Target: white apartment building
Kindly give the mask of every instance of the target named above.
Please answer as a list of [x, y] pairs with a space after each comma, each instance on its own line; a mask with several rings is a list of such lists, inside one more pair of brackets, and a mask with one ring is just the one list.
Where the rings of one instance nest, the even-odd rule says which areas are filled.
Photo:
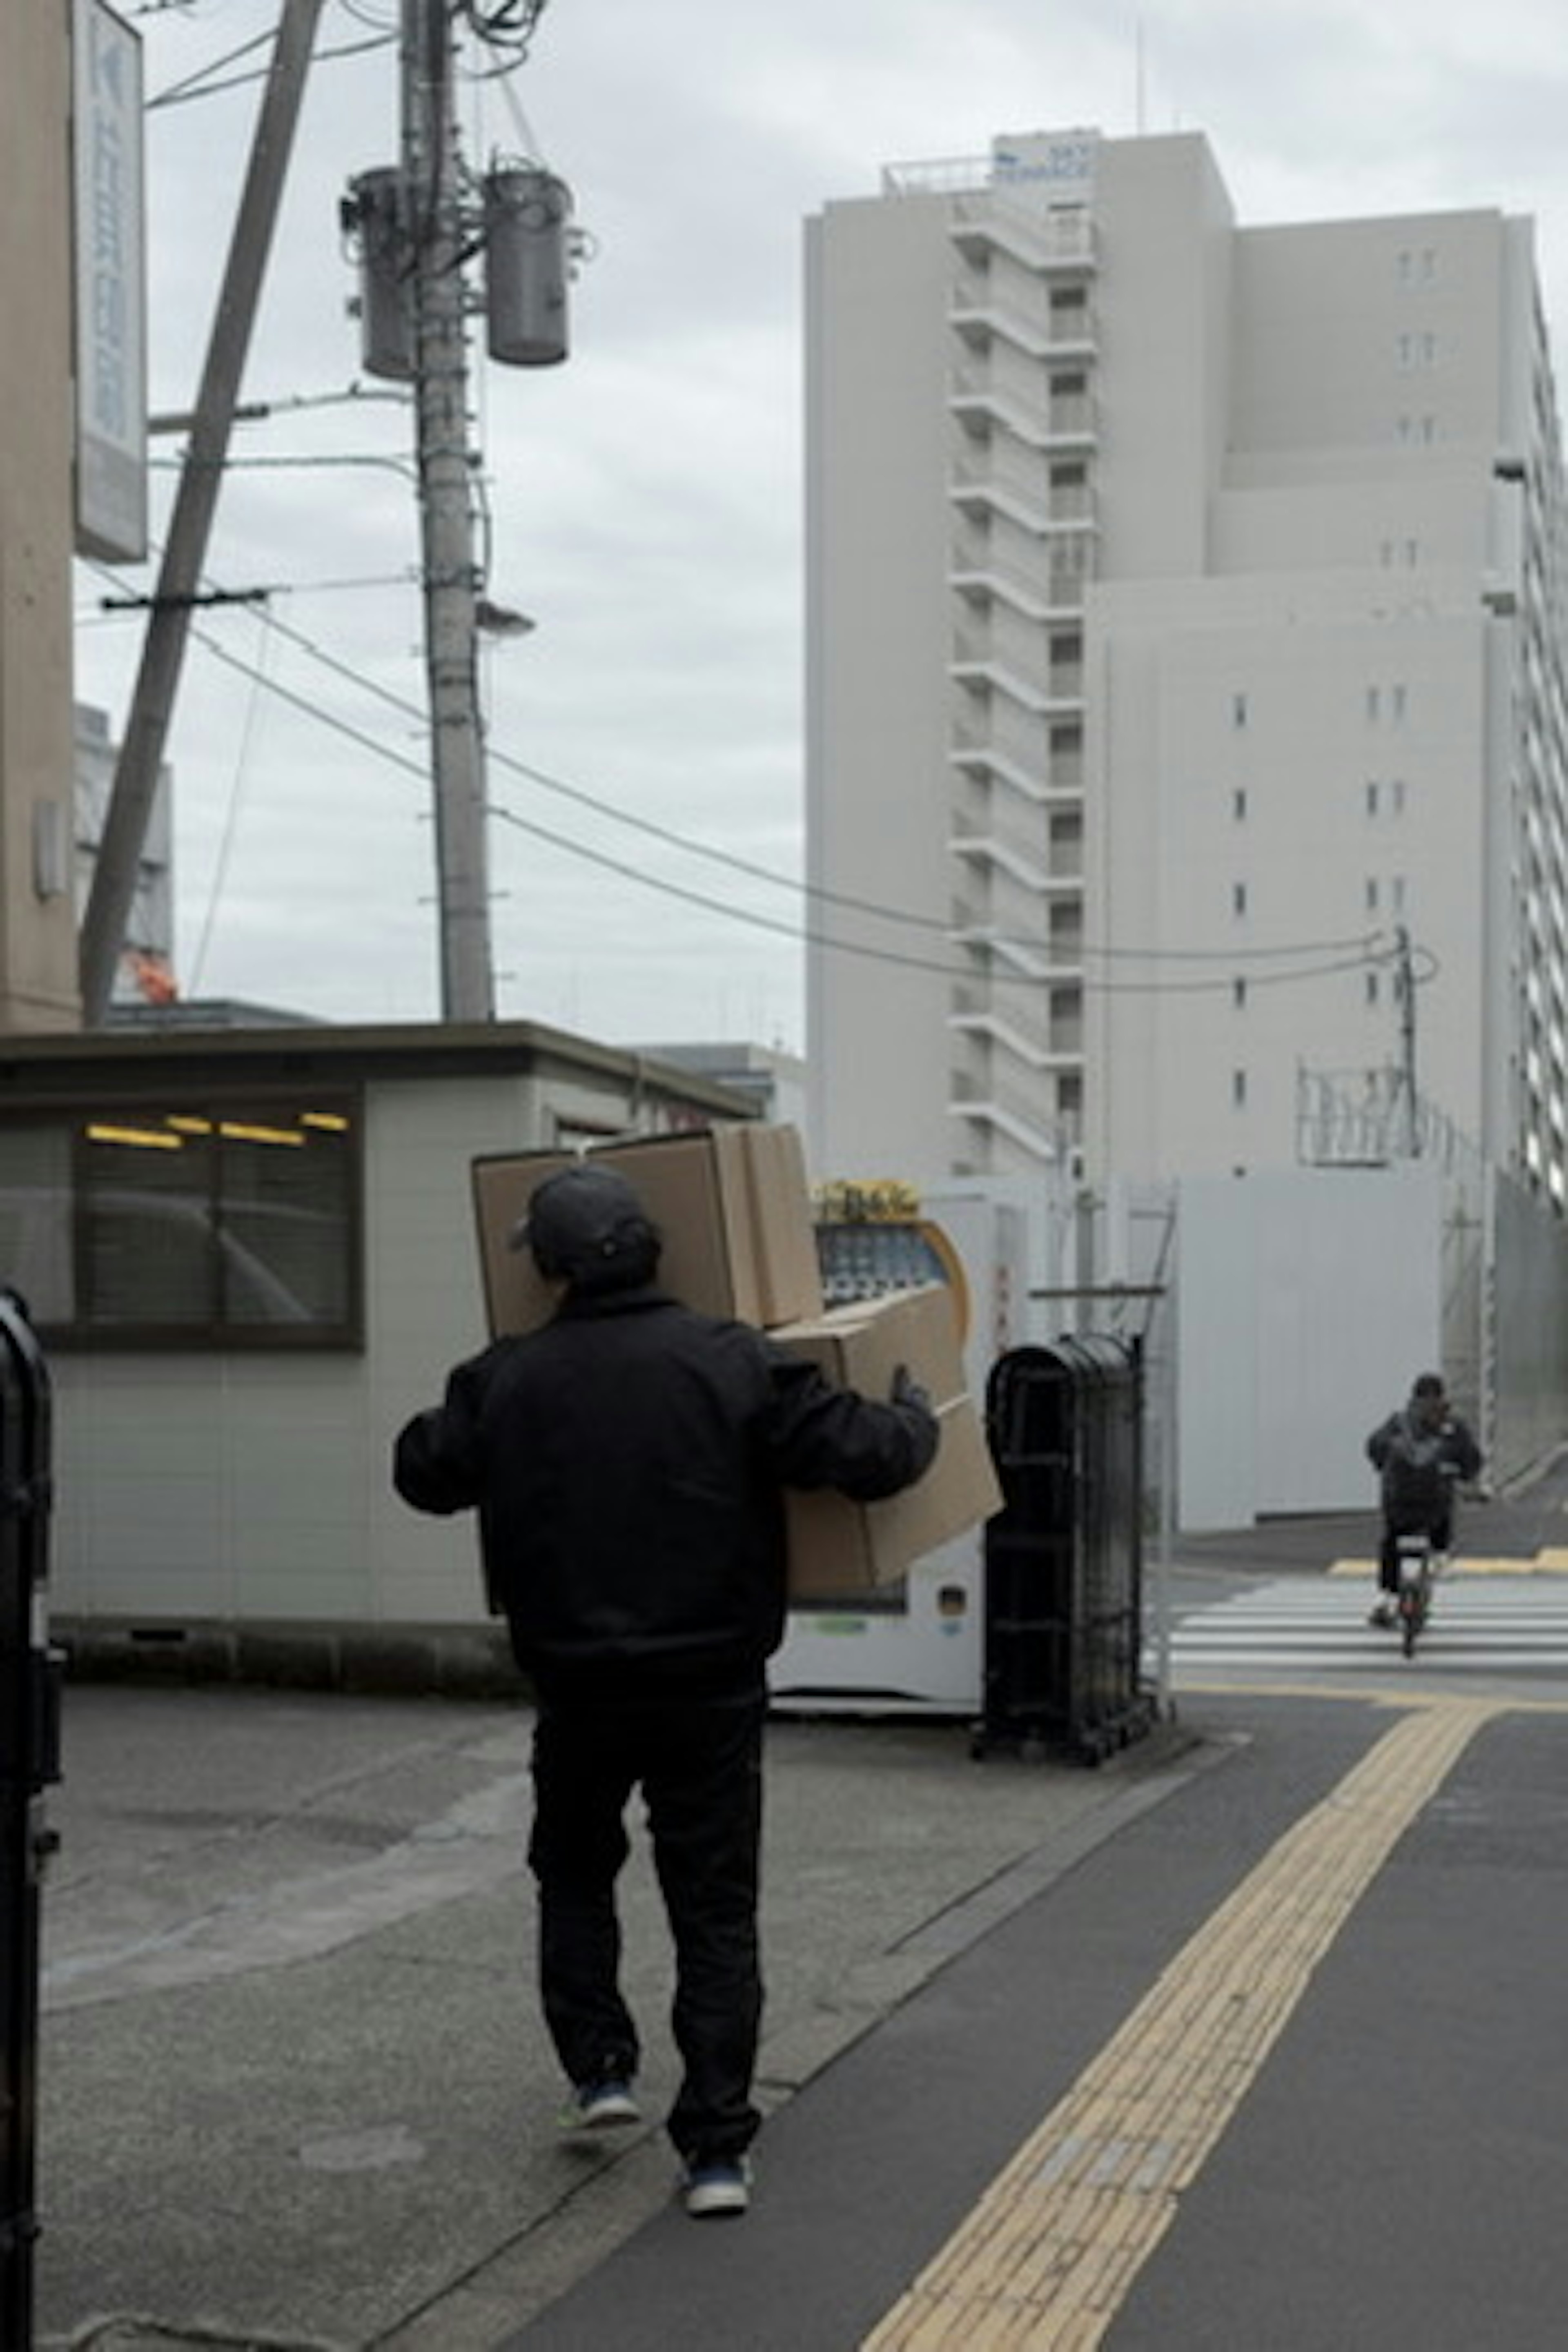
[[1199, 134], [1120, 140], [1081, 131], [999, 139], [983, 161], [889, 168], [878, 196], [831, 204], [807, 226], [808, 859], [817, 899], [808, 973], [811, 1153], [826, 1173], [1016, 1177], [1063, 1162], [1131, 1179], [1263, 1171], [1296, 1161], [1303, 1101], [1365, 1107], [1362, 1133], [1397, 1146], [1417, 1094], [1559, 1210], [1568, 1186], [1568, 543], [1557, 413], [1528, 220], [1484, 211], [1243, 228]]

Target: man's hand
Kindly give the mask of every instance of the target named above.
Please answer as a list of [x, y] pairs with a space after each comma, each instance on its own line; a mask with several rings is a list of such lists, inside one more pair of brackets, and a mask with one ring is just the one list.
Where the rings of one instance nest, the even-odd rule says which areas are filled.
[[900, 1363], [894, 1370], [890, 1393], [892, 1402], [896, 1404], [911, 1406], [923, 1412], [930, 1413], [932, 1410], [930, 1393], [911, 1374], [907, 1365]]

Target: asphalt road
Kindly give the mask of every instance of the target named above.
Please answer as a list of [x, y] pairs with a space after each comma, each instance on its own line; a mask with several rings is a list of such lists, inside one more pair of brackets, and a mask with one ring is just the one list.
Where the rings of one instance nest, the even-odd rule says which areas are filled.
[[[796, 1722], [775, 1727], [770, 1805], [770, 2016], [757, 2203], [744, 2222], [694, 2225], [677, 2209], [657, 2116], [669, 2066], [658, 2045], [668, 1961], [647, 1865], [628, 1873], [628, 1975], [651, 2033], [648, 2127], [584, 2162], [553, 2137], [557, 2086], [529, 1996], [531, 1911], [521, 1876], [527, 1713], [509, 1706], [176, 1688], [68, 1693], [66, 1782], [52, 1802], [66, 1842], [47, 1888], [38, 2342], [56, 2352], [162, 2352], [174, 2345], [341, 2352], [925, 2352], [1092, 2343], [1176, 2352], [1556, 2352], [1568, 2291], [1568, 2044], [1560, 2012], [1568, 1915], [1568, 1660], [1543, 1640], [1518, 1668], [1475, 1673], [1458, 1595], [1414, 1672], [1365, 1628], [1360, 1592], [1321, 1571], [1368, 1547], [1368, 1522], [1296, 1522], [1185, 1547], [1168, 1580], [1177, 1634], [1173, 1717], [1104, 1767], [970, 1755], [963, 1725]], [[1342, 1626], [1335, 1671], [1301, 1670], [1265, 1632], [1221, 1676], [1181, 1675], [1182, 1642], [1204, 1616], [1279, 1592]], [[1477, 1507], [1466, 1536], [1532, 1561], [1565, 1528], [1561, 1476], [1521, 1503]], [[1568, 1600], [1561, 1575], [1512, 1580], [1542, 1621]]]
[[[1568, 2207], [1568, 2040], [1561, 2026], [1561, 1964], [1568, 1926], [1568, 1795], [1562, 1715], [1454, 1698], [1391, 1708], [1378, 1702], [1226, 1695], [1198, 1702], [1210, 1765], [1123, 1829], [935, 1979], [806, 2089], [768, 2131], [755, 2211], [743, 2224], [701, 2229], [668, 2210], [511, 2341], [516, 2352], [660, 2352], [677, 2343], [771, 2352], [1105, 2341], [1116, 2352], [1235, 2352], [1258, 2346], [1310, 2352], [1418, 2347], [1425, 2352], [1548, 2352], [1563, 2343]], [[1242, 2057], [1205, 2044], [1202, 1997], [1223, 1979], [1223, 1907], [1301, 1823], [1354, 1819], [1349, 1777], [1389, 1736], [1458, 1709], [1479, 1719], [1342, 1919], [1312, 1920], [1271, 2041]], [[1184, 1964], [1199, 1994], [1158, 2105], [1141, 2203], [1160, 2208], [1155, 2241], [1113, 2293], [1102, 2337], [1066, 2332], [1072, 2287], [1037, 2275], [1068, 2189], [1079, 2189], [1074, 2230], [1103, 2266], [1142, 2220], [1136, 2193], [1096, 2217], [1095, 2188], [1114, 2189], [1121, 2149], [1115, 2091], [1098, 2093], [1099, 2135], [1077, 2151], [1050, 2129], [1110, 2042]], [[910, 2284], [945, 2244], [949, 2272], [967, 2270], [967, 2298], [889, 2322]], [[1188, 2179], [1158, 2170], [1192, 2108], [1223, 2110]], [[1022, 2149], [1010, 2255], [1006, 2196], [963, 2254], [970, 2216]], [[1232, 1952], [1239, 1997], [1289, 1975], [1258, 1944]], [[1119, 2072], [1159, 2081], [1154, 2026], [1135, 2025]]]

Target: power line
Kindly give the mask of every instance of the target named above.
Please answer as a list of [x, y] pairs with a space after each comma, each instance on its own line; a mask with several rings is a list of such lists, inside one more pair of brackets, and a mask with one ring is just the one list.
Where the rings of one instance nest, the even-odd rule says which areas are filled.
[[[617, 824], [697, 857], [828, 907], [869, 916], [887, 923], [945, 936], [952, 927], [938, 918], [806, 882], [638, 814], [491, 745], [489, 754], [494, 764]], [[1224, 963], [1228, 975], [1237, 961], [1268, 961], [1363, 951], [1383, 934], [1375, 932], [1337, 939], [1219, 950], [1089, 946], [1079, 951], [1097, 960]], [[383, 701], [401, 717], [423, 723], [426, 716], [416, 705], [331, 654], [275, 614], [268, 614], [268, 624], [327, 669]], [[1211, 984], [1229, 986], [1229, 978]]]
[[[1215, 975], [1191, 981], [1084, 980], [1078, 983], [1103, 994], [1135, 992], [1200, 993], [1230, 990], [1237, 962], [1316, 961], [1299, 971], [1248, 973], [1249, 988], [1283, 984], [1384, 964], [1398, 952], [1375, 931], [1339, 939], [1215, 950], [1082, 945], [1078, 956], [1100, 961], [1196, 962], [1224, 967]], [[600, 815], [677, 849], [819, 904], [946, 937], [952, 928], [937, 919], [813, 885], [636, 814], [492, 747], [489, 755], [495, 764]], [[804, 927], [743, 912], [729, 904], [647, 873], [491, 803], [491, 814], [516, 830], [526, 831], [554, 847], [706, 910], [725, 913], [793, 940], [952, 978], [971, 977], [974, 967], [844, 940]], [[428, 717], [418, 706], [329, 652], [268, 611], [266, 625], [333, 674], [422, 727]], [[266, 688], [368, 751], [425, 780], [425, 768], [268, 677], [260, 678]], [[1047, 940], [1000, 935], [974, 944], [994, 953], [1047, 951]], [[254, 682], [259, 675], [248, 663], [198, 630], [195, 638], [216, 658]], [[994, 971], [991, 975], [999, 985], [1038, 986], [1038, 980]]]
[[[756, 913], [660, 877], [491, 803], [489, 813], [500, 822], [582, 861], [668, 898], [792, 941], [901, 969], [922, 971], [953, 981], [975, 977], [974, 964], [900, 952], [847, 940]], [[389, 764], [399, 767], [424, 784], [427, 781], [424, 763], [390, 747], [272, 678], [263, 678], [266, 689]], [[1103, 981], [1081, 978], [1069, 982], [1098, 994], [1212, 992], [1231, 988], [1229, 975], [1186, 981]], [[1292, 971], [1258, 975], [1252, 986], [1296, 984], [1386, 961], [1390, 951], [1373, 952], [1368, 940], [1360, 952]], [[225, 665], [254, 680], [259, 673], [197, 628], [192, 637]], [[989, 976], [1003, 987], [1037, 987], [1053, 981], [1048, 971], [1037, 978], [993, 971]], [[1008, 943], [980, 941], [975, 946], [994, 950]], [[1044, 940], [1025, 943], [1030, 950], [1047, 948]]]
[[[269, 30], [211, 62], [193, 75], [146, 100], [144, 112], [151, 113], [218, 95], [267, 79], [267, 68], [262, 67], [214, 82], [209, 77], [254, 50], [271, 42], [274, 34]], [[368, 39], [319, 51], [313, 61], [318, 65], [365, 54], [387, 47], [396, 38], [395, 33], [386, 32]]]

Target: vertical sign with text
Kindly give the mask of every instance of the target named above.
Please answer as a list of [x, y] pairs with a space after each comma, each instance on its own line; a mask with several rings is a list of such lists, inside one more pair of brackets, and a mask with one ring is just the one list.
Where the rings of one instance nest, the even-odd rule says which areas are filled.
[[140, 562], [147, 550], [145, 315], [142, 42], [102, 0], [72, 0], [74, 335], [76, 397], [76, 541], [78, 551], [117, 562]]

